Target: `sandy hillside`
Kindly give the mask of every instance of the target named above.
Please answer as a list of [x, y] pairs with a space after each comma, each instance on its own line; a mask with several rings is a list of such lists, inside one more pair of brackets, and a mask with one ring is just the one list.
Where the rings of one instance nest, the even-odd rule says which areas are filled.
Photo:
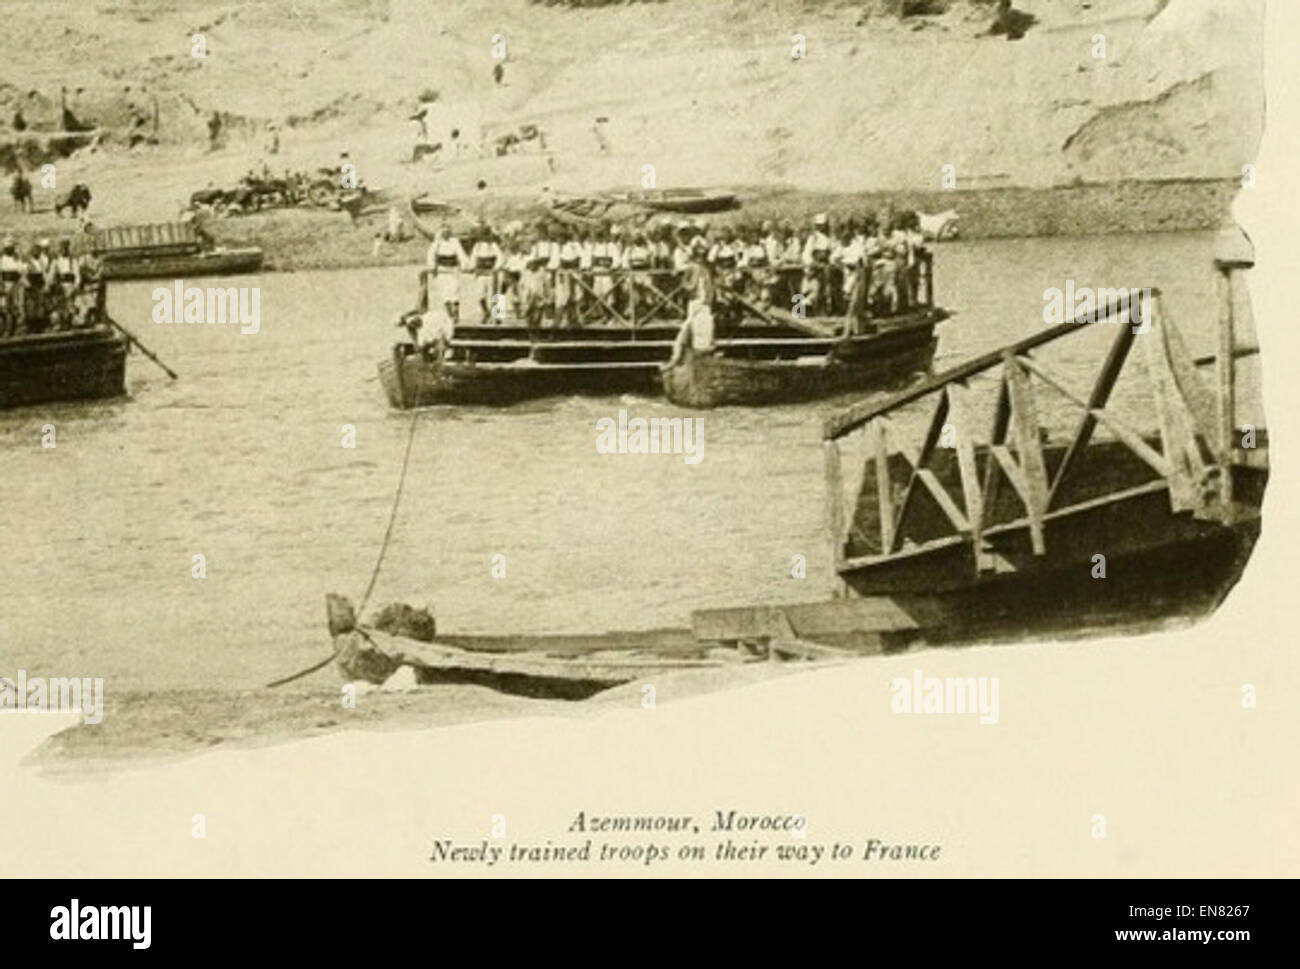
[[[348, 149], [367, 184], [464, 195], [482, 178], [491, 189], [586, 188], [635, 183], [650, 163], [660, 184], [788, 184], [824, 190], [937, 187], [943, 165], [954, 165], [960, 187], [1057, 184], [1080, 179], [1231, 177], [1254, 156], [1262, 125], [1259, 0], [1017, 0], [1016, 8], [1038, 20], [1018, 42], [986, 36], [991, 6], [978, 0], [952, 0], [946, 14], [901, 19], [881, 12], [886, 0], [855, 4], [722, 0], [621, 5], [581, 12], [518, 0], [467, 4], [429, 0], [349, 0], [207, 3], [148, 0], [67, 4], [5, 0], [0, 82], [0, 143], [16, 139], [8, 123], [19, 105], [33, 129], [57, 127], [62, 85], [77, 116], [114, 129], [105, 147], [61, 161], [60, 178], [86, 179], [97, 190], [96, 217], [169, 216], [194, 188], [229, 182], [263, 158], [268, 120], [285, 128], [276, 168], [327, 165]], [[439, 162], [408, 163], [415, 126], [406, 118], [427, 89], [438, 92], [434, 138], [455, 126], [480, 145], [523, 123], [537, 123], [549, 136], [552, 171], [540, 151], [500, 158], [473, 150]], [[133, 114], [147, 116], [160, 144], [127, 151], [120, 139]], [[206, 120], [216, 110], [227, 120], [228, 147], [208, 152]], [[505, 37], [508, 57], [504, 85], [492, 82], [492, 37]], [[607, 152], [600, 153], [592, 129], [596, 116], [606, 117]], [[190, 56], [193, 34], [204, 34], [207, 58]], [[807, 57], [790, 57], [795, 33], [806, 37]], [[1105, 35], [1106, 57], [1091, 56], [1096, 35]]]

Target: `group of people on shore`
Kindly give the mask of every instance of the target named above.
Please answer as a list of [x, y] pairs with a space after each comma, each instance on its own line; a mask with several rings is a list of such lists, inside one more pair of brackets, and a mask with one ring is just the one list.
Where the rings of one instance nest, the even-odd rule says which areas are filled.
[[93, 254], [77, 255], [72, 252], [70, 239], [60, 240], [56, 252], [48, 239], [41, 239], [21, 255], [14, 237], [8, 235], [0, 244], [0, 338], [90, 325], [97, 305], [101, 269], [98, 259]]
[[703, 218], [621, 225], [604, 222], [591, 229], [540, 222], [529, 230], [517, 221], [497, 230], [482, 220], [471, 234], [459, 238], [445, 222], [428, 250], [427, 265], [433, 291], [452, 325], [461, 321], [462, 277], [470, 277], [482, 324], [490, 325], [511, 318], [524, 320], [530, 329], [573, 327], [616, 320], [638, 306], [640, 318], [681, 318], [682, 307], [674, 308], [674, 296], [692, 298], [690, 281], [707, 272], [715, 311], [725, 314], [749, 308], [764, 315], [775, 309], [794, 316], [888, 316], [922, 304], [922, 271], [928, 260], [916, 212], [887, 209], [878, 216], [872, 212], [834, 224], [825, 213], [813, 216], [805, 232], [777, 221], [713, 227]]

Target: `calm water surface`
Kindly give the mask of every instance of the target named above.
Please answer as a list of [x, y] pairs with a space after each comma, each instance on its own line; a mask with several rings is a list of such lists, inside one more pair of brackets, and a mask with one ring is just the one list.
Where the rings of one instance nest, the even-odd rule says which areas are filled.
[[[270, 275], [227, 282], [261, 287], [261, 332], [243, 336], [236, 327], [158, 326], [150, 321], [152, 282], [114, 286], [111, 311], [182, 375], [175, 383], [138, 353], [128, 359], [129, 400], [55, 405], [0, 413], [0, 536], [0, 674], [105, 676], [111, 688], [250, 687], [328, 654], [323, 596], [332, 590], [358, 599], [367, 582], [388, 517], [411, 416], [389, 410], [374, 373], [396, 333], [392, 320], [414, 300], [414, 273], [406, 269]], [[685, 624], [694, 608], [821, 598], [833, 587], [824, 522], [819, 422], [853, 398], [795, 407], [703, 412], [703, 462], [688, 466], [680, 456], [600, 455], [595, 448], [597, 418], [681, 414], [661, 400], [571, 398], [506, 409], [433, 409], [422, 413], [394, 536], [374, 597], [432, 604], [442, 629], [467, 632], [586, 631]], [[957, 313], [942, 329], [937, 368], [1042, 329], [1043, 290], [1072, 278], [1081, 286], [1158, 286], [1196, 354], [1212, 349], [1212, 234], [1174, 234], [1137, 237], [973, 242], [939, 246], [936, 273], [940, 301]], [[1100, 325], [1045, 357], [1084, 391], [1114, 330]], [[1136, 382], [1116, 390], [1136, 423], [1151, 427]], [[794, 555], [808, 557], [807, 579], [790, 577]], [[57, 448], [41, 449], [41, 427], [57, 428]], [[191, 577], [192, 556], [206, 556], [207, 578]], [[356, 449], [342, 447], [342, 427], [356, 427]], [[505, 555], [505, 578], [492, 578], [492, 556]], [[928, 416], [920, 410], [899, 420], [913, 425]]]

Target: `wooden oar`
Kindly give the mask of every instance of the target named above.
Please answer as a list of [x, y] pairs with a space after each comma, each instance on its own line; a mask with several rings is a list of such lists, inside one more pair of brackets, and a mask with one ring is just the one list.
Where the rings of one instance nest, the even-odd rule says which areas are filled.
[[783, 323], [815, 337], [832, 338], [836, 335], [829, 327], [819, 325], [803, 319], [798, 318], [784, 311], [773, 307], [765, 311], [733, 290], [729, 289], [725, 291], [742, 305], [770, 324], [776, 324]]
[[114, 327], [126, 336], [129, 341], [167, 373], [172, 380], [178, 379], [178, 375], [159, 359], [155, 354], [142, 344], [136, 336], [105, 313], [104, 318]]

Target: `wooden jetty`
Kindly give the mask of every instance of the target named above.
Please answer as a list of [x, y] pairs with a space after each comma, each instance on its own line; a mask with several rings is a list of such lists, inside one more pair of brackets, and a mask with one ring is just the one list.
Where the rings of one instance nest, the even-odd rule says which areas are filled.
[[[713, 350], [707, 354], [688, 353], [674, 361], [674, 346], [686, 315], [687, 299], [680, 272], [670, 269], [627, 271], [615, 269], [572, 273], [571, 283], [585, 298], [575, 326], [530, 330], [511, 317], [498, 324], [456, 325], [449, 339], [420, 344], [418, 336], [397, 343], [379, 366], [380, 383], [392, 407], [403, 409], [440, 404], [507, 405], [529, 399], [570, 395], [666, 394], [675, 404], [691, 408], [789, 403], [896, 385], [929, 368], [936, 346], [935, 329], [949, 314], [935, 305], [927, 272], [923, 304], [898, 315], [866, 321], [858, 328], [844, 317], [800, 319], [780, 310], [765, 310], [724, 287], [719, 290], [728, 313], [719, 321]], [[405, 319], [408, 324], [430, 311], [429, 272], [423, 272], [419, 308]], [[608, 290], [599, 293], [594, 280], [602, 275], [613, 278]]]
[[89, 247], [101, 258], [105, 279], [153, 278], [175, 278], [209, 275], [230, 275], [259, 271], [263, 260], [263, 250], [258, 247], [225, 248], [212, 246], [194, 221], [115, 227], [93, 233]]
[[[933, 641], [1010, 630], [1062, 629], [1205, 614], [1215, 608], [1239, 577], [1259, 533], [1261, 504], [1268, 474], [1267, 430], [1251, 422], [1235, 371], [1258, 350], [1247, 337], [1251, 313], [1242, 273], [1253, 261], [1237, 252], [1216, 260], [1220, 299], [1217, 350], [1210, 356], [1194, 358], [1153, 290], [1137, 324], [1132, 310], [1108, 308], [1096, 318], [1065, 323], [960, 365], [882, 403], [863, 402], [826, 421], [824, 431], [828, 511], [836, 568], [846, 595], [882, 600]], [[1042, 360], [1040, 352], [1093, 326], [1116, 325], [1116, 334], [1090, 388], [1078, 390]], [[1143, 360], [1140, 378], [1156, 426], [1139, 429], [1110, 407], [1113, 392], [1135, 349]], [[855, 438], [868, 452], [856, 497], [845, 501], [840, 444]], [[1044, 393], [1077, 415], [1073, 433], [1056, 441], [1047, 434]], [[928, 402], [933, 408], [919, 444], [909, 444], [897, 422], [905, 408]], [[997, 380], [993, 409], [986, 426], [975, 414], [973, 384], [981, 377]]]
[[101, 282], [97, 292], [95, 313], [90, 317], [90, 324], [66, 329], [46, 329], [0, 338], [0, 409], [48, 402], [108, 398], [124, 395], [127, 339], [119, 330], [108, 323], [104, 307], [104, 287]]

